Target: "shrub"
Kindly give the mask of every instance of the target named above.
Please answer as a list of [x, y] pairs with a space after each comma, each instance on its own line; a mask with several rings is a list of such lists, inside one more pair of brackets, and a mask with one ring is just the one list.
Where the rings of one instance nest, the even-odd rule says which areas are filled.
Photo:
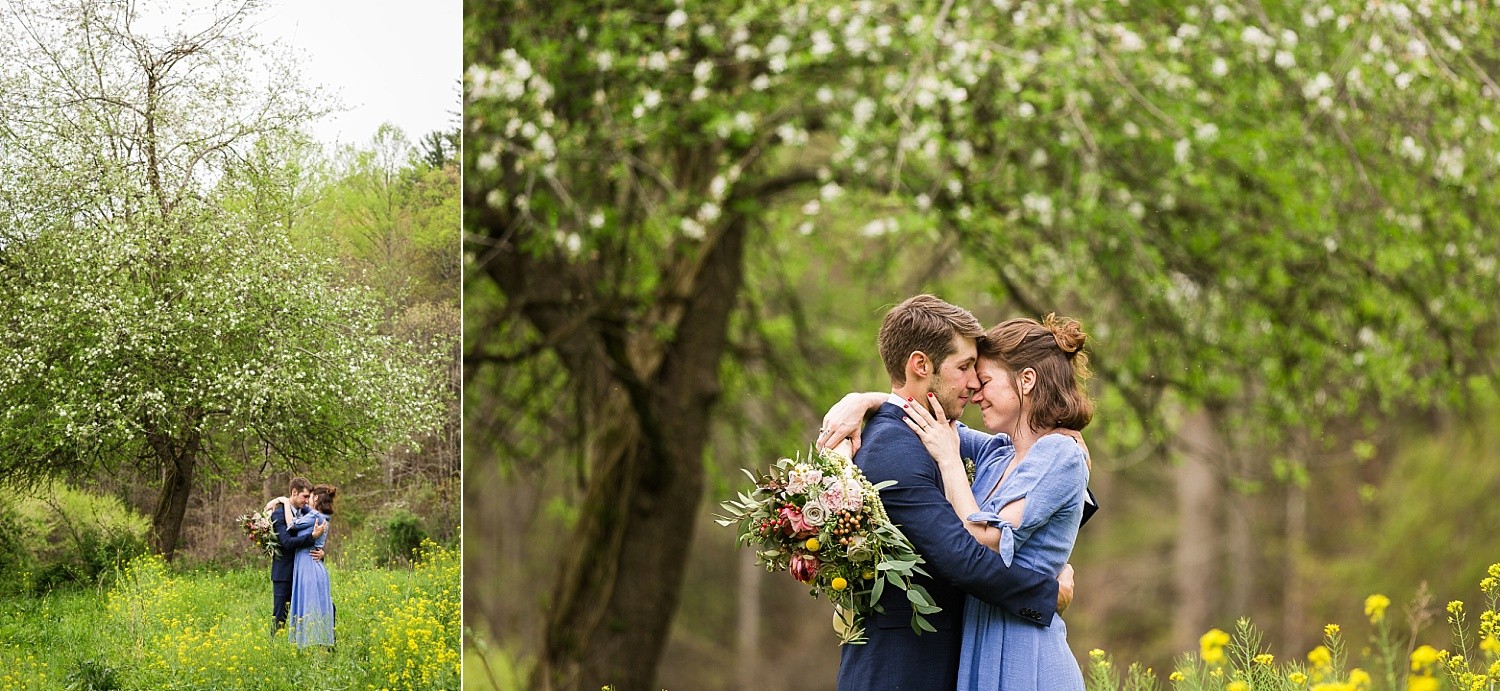
[[428, 539], [428, 533], [421, 519], [417, 516], [403, 509], [398, 509], [383, 525], [385, 536], [384, 552], [378, 561], [383, 566], [404, 561], [418, 561], [423, 541]]
[[64, 688], [70, 691], [116, 691], [122, 688], [117, 670], [104, 662], [90, 659], [80, 661], [76, 667], [66, 676]]
[[0, 529], [0, 596], [12, 595], [24, 592], [28, 589], [33, 560], [28, 548], [28, 533], [22, 525], [18, 512], [7, 505], [0, 504], [0, 526], [8, 526], [4, 529]]
[[[45, 593], [65, 586], [106, 584], [132, 558], [146, 551], [147, 520], [127, 507], [119, 499], [78, 490], [57, 483], [40, 487], [28, 495], [20, 495], [13, 505], [0, 504], [0, 525], [12, 526], [0, 538], [0, 573], [13, 591], [27, 587], [35, 593]], [[35, 577], [24, 577], [32, 569]]]

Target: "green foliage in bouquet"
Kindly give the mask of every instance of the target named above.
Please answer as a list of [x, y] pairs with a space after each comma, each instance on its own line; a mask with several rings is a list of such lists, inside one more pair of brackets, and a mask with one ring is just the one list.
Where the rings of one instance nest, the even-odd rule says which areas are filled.
[[745, 471], [755, 488], [721, 504], [727, 514], [716, 519], [720, 526], [738, 526], [738, 545], [756, 547], [757, 562], [770, 572], [789, 571], [796, 580], [810, 585], [812, 597], [824, 596], [835, 605], [835, 630], [844, 644], [865, 642], [863, 620], [872, 611], [883, 611], [878, 602], [887, 586], [903, 589], [912, 605], [912, 628], [919, 633], [936, 629], [922, 616], [940, 611], [924, 588], [911, 582], [915, 574], [928, 575], [919, 565], [924, 561], [884, 510], [878, 491], [895, 484], [894, 480], [872, 485], [850, 459], [834, 451], [812, 451], [806, 459], [779, 458], [761, 478]]

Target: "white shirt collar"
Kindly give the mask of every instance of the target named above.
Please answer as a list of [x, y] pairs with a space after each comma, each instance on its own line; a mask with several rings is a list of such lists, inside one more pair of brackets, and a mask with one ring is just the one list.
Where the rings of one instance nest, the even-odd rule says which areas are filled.
[[904, 398], [892, 392], [886, 402], [899, 407], [905, 407], [907, 404], [907, 399]]

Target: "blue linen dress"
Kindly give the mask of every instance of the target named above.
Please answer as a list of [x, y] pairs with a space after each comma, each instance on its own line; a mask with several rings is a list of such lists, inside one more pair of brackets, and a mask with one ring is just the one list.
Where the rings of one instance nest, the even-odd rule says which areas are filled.
[[[968, 519], [988, 523], [1002, 530], [999, 551], [1003, 561], [1054, 576], [1060, 573], [1070, 556], [1080, 526], [1089, 472], [1082, 449], [1071, 437], [1051, 433], [1038, 440], [1003, 484], [992, 491], [1015, 456], [1015, 448], [1007, 435], [989, 435], [961, 428], [961, 454], [976, 461], [973, 489], [980, 511]], [[959, 691], [1083, 690], [1082, 672], [1068, 645], [1065, 624], [1056, 614], [1048, 627], [1039, 627], [971, 596], [966, 600], [958, 685]], [[999, 518], [998, 511], [1007, 504], [1024, 497], [1027, 501], [1020, 526], [1013, 526]]]
[[[310, 550], [323, 547], [328, 535], [326, 531], [311, 546], [297, 551], [294, 558], [292, 592], [289, 608], [289, 637], [301, 648], [311, 645], [334, 646], [334, 608], [332, 603], [330, 578], [325, 565], [311, 556]], [[310, 508], [307, 513], [295, 520], [294, 525], [310, 530], [318, 523], [328, 521], [328, 516]]]

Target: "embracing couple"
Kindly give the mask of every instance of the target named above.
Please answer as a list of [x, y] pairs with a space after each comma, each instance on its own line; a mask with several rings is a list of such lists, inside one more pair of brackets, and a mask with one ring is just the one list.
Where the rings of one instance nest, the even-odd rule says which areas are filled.
[[[929, 577], [915, 577], [943, 611], [927, 618], [938, 631], [919, 635], [910, 626], [911, 608], [903, 591], [888, 588], [879, 602], [884, 611], [870, 614], [866, 644], [843, 646], [838, 685], [840, 691], [883, 689], [951, 691], [955, 689], [1084, 689], [1081, 671], [1068, 646], [1061, 612], [1073, 599], [1073, 572], [1068, 560], [1090, 501], [1088, 455], [1078, 431], [1090, 422], [1093, 407], [1081, 383], [1088, 375], [1081, 326], [1073, 319], [1012, 319], [984, 331], [972, 313], [926, 294], [906, 300], [886, 314], [878, 336], [878, 350], [892, 382], [891, 392], [849, 394], [828, 412], [817, 443], [849, 453], [871, 483], [897, 481], [880, 493], [886, 511], [924, 558]], [[968, 403], [979, 404], [988, 434], [954, 423]]]
[[334, 613], [329, 574], [322, 561], [337, 488], [328, 484], [312, 485], [305, 477], [291, 479], [288, 496], [273, 499], [264, 508], [271, 513], [272, 525], [281, 548], [271, 564], [274, 616], [273, 637], [290, 623], [289, 637], [301, 648], [313, 645], [333, 647], [334, 643]]

